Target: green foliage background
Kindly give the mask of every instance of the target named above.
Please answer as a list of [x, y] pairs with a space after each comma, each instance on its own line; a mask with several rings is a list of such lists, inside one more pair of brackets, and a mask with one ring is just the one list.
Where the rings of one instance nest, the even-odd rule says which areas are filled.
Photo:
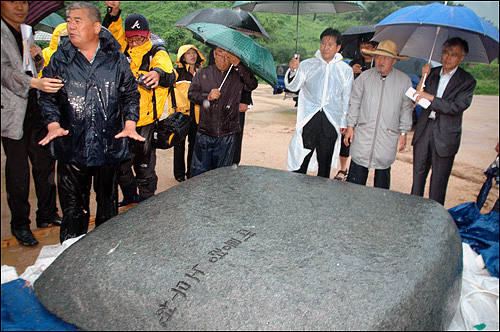
[[[193, 39], [191, 32], [182, 28], [173, 27], [173, 24], [188, 14], [197, 10], [211, 7], [222, 8], [231, 8], [233, 1], [122, 1], [120, 6], [123, 20], [132, 13], [140, 13], [148, 19], [152, 33], [157, 34], [166, 41], [169, 52], [173, 62], [175, 61], [178, 48], [185, 44], [194, 44], [207, 56], [210, 48]], [[367, 10], [337, 14], [299, 15], [298, 52], [303, 60], [313, 56], [319, 47], [319, 36], [326, 27], [333, 27], [343, 32], [352, 26], [376, 24], [390, 14], [403, 7], [411, 5], [425, 5], [434, 1], [362, 1]], [[254, 38], [272, 53], [276, 64], [288, 63], [295, 52], [295, 41], [297, 17], [283, 14], [265, 13], [252, 13], [262, 25], [269, 35], [271, 39]], [[499, 95], [499, 82], [498, 59], [491, 64], [462, 64], [476, 79], [478, 83], [475, 94], [482, 94]], [[90, 1], [99, 7], [104, 16], [106, 12], [105, 1]], [[65, 18], [64, 10], [57, 12]], [[66, 5], [75, 1], [66, 1]], [[447, 5], [453, 5], [450, 1]]]

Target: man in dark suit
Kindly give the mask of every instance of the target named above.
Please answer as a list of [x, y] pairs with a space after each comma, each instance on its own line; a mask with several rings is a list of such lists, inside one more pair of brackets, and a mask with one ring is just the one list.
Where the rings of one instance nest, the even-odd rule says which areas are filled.
[[[422, 97], [428, 99], [432, 103], [427, 109], [423, 109], [416, 125], [412, 142], [413, 148], [413, 184], [411, 194], [423, 196], [426, 179], [431, 167], [432, 169], [430, 183], [429, 198], [434, 200], [444, 205], [447, 187], [455, 156], [459, 149], [462, 130], [462, 123], [463, 113], [471, 104], [476, 81], [470, 74], [458, 67], [468, 53], [468, 45], [466, 41], [456, 37], [448, 39], [443, 45], [442, 58], [442, 67], [430, 69], [430, 62], [422, 68], [422, 79], [417, 87], [415, 95], [417, 103]], [[424, 91], [419, 91], [426, 72], [428, 77]]]

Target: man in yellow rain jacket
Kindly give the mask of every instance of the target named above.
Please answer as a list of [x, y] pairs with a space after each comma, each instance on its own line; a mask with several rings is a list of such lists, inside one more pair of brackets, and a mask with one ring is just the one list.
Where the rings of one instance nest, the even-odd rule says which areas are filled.
[[[151, 34], [148, 22], [145, 17], [139, 14], [133, 14], [128, 16], [125, 21], [125, 28], [123, 28], [120, 13], [120, 1], [106, 1], [109, 10], [103, 21], [103, 26], [107, 27], [123, 48], [121, 49], [129, 59], [132, 72], [138, 80], [140, 95], [140, 116], [137, 125], [137, 131], [141, 136], [146, 138], [146, 142], [142, 143], [130, 141], [131, 160], [124, 162], [120, 170], [119, 182], [124, 197], [118, 206], [124, 206], [135, 202], [139, 202], [153, 196], [157, 188], [158, 179], [155, 171], [156, 159], [156, 149], [151, 146], [152, 132], [155, 120], [161, 117], [167, 99], [168, 89], [175, 81], [175, 75], [170, 57], [164, 47], [153, 45], [150, 38]], [[135, 172], [135, 178], [132, 170], [132, 165]]]

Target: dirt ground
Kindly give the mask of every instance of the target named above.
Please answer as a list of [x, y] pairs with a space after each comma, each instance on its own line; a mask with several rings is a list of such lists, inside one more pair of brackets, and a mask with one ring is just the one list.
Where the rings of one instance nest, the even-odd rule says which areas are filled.
[[[494, 160], [496, 156], [495, 147], [499, 139], [499, 96], [475, 96], [472, 105], [464, 114], [462, 142], [459, 152], [456, 157], [446, 196], [445, 208], [449, 209], [462, 203], [475, 201], [485, 179], [483, 172]], [[296, 120], [295, 102], [290, 98], [284, 99], [284, 94], [273, 95], [273, 89], [268, 85], [261, 85], [253, 93], [254, 106], [247, 112], [244, 133], [241, 165], [259, 166], [282, 170], [286, 170], [286, 160], [288, 144], [293, 133]], [[43, 245], [59, 243], [57, 231], [54, 227], [39, 233], [34, 222], [36, 207], [36, 198], [32, 184], [30, 193], [32, 229], [42, 245], [30, 248], [15, 245], [10, 236], [10, 213], [6, 200], [4, 169], [5, 157], [2, 148], [1, 161], [1, 177], [2, 181], [1, 196], [1, 225], [2, 247], [1, 264], [15, 266], [19, 275], [23, 273], [25, 268], [33, 264], [42, 246]], [[412, 184], [412, 147], [410, 143], [413, 133], [409, 132], [406, 149], [398, 154], [392, 169], [391, 190], [409, 194]], [[178, 184], [173, 175], [173, 150], [158, 150], [157, 155], [158, 193]], [[489, 211], [498, 197], [498, 188], [494, 185], [482, 211], [484, 213]], [[373, 186], [373, 171], [370, 172], [367, 186]], [[95, 215], [95, 202], [91, 207], [91, 215]], [[332, 168], [331, 179], [336, 175], [337, 170]]]

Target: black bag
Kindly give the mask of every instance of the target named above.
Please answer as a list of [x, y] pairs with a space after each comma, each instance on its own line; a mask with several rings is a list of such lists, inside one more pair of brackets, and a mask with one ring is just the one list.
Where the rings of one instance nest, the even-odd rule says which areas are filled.
[[166, 149], [170, 148], [185, 139], [189, 132], [190, 128], [190, 117], [187, 115], [180, 112], [175, 112], [166, 118], [160, 121], [156, 120], [152, 140], [152, 144], [155, 148], [162, 149]]

